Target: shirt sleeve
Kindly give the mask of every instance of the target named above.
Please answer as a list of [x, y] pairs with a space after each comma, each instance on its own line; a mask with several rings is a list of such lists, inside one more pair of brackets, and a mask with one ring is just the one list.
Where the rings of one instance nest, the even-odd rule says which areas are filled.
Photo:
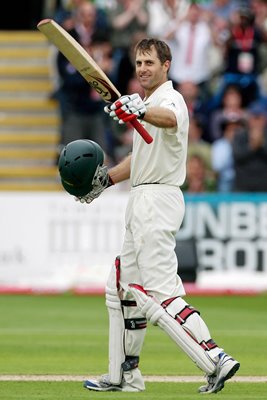
[[162, 102], [160, 106], [170, 110], [174, 112], [176, 118], [177, 124], [177, 126], [172, 128], [166, 128], [165, 130], [166, 134], [171, 134], [169, 135], [176, 134], [178, 128], [178, 131], [180, 127], [183, 126], [185, 118], [186, 117], [188, 116], [188, 112], [187, 108], [183, 102], [179, 101], [181, 99], [171, 99], [167, 98], [162, 101]]

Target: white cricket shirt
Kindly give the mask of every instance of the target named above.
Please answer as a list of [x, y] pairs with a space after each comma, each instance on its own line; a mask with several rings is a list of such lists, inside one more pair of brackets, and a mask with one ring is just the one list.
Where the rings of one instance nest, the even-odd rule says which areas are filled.
[[151, 96], [144, 100], [146, 107], [154, 107], [154, 106], [167, 108], [171, 110], [175, 113], [178, 125], [174, 128], [158, 128], [144, 121], [140, 122], [153, 138], [152, 144], [147, 144], [139, 134], [135, 130], [133, 141], [133, 150], [131, 160], [131, 186], [137, 186], [143, 184], [158, 183], [177, 186], [181, 186], [184, 182], [186, 174], [186, 165], [188, 134], [189, 120], [187, 107], [181, 94], [173, 88], [172, 81], [167, 81], [154, 91]]

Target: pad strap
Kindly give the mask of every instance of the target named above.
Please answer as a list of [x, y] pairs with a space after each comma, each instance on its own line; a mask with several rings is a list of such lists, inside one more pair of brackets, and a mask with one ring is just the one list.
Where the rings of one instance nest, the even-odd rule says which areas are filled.
[[139, 357], [137, 356], [126, 356], [126, 357], [125, 361], [121, 365], [124, 372], [129, 371], [138, 367], [139, 361]]
[[217, 347], [218, 347], [218, 346], [213, 339], [211, 339], [207, 341], [202, 341], [200, 344], [202, 348], [206, 351], [208, 351]]
[[[185, 307], [174, 316], [174, 318], [180, 325], [184, 324], [189, 317], [190, 316], [195, 313], [199, 314], [200, 316], [200, 312], [193, 307], [189, 305], [186, 305]], [[178, 297], [174, 297], [169, 299], [168, 299], [161, 304], [164, 309], [168, 309], [167, 308], [174, 300], [180, 298]], [[166, 310], [167, 312], [169, 311], [167, 310]]]
[[137, 305], [136, 301], [132, 300], [121, 300], [121, 306], [130, 307], [136, 307]]
[[181, 324], [181, 325], [185, 323], [188, 317], [195, 313], [200, 314], [198, 311], [191, 306], [187, 305], [189, 306], [185, 306], [185, 308], [178, 313], [176, 314], [175, 319], [177, 322]]
[[147, 322], [145, 318], [136, 318], [134, 319], [124, 319], [125, 325], [125, 329], [132, 330], [145, 329], [147, 326]]

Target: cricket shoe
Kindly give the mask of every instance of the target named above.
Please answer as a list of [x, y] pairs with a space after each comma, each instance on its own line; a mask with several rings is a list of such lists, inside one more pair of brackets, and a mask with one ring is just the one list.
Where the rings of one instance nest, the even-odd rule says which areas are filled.
[[215, 373], [211, 375], [207, 375], [207, 385], [201, 386], [198, 390], [199, 393], [204, 394], [216, 393], [222, 390], [224, 386], [225, 381], [233, 377], [240, 367], [240, 363], [225, 353], [221, 353], [219, 356], [219, 360], [217, 364]]
[[133, 392], [139, 392], [139, 390], [131, 386], [124, 381], [124, 378], [120, 385], [115, 385], [110, 382], [108, 373], [104, 375], [103, 374], [99, 380], [86, 380], [83, 385], [86, 389], [94, 391], [99, 391], [106, 392], [111, 391], [116, 392], [114, 391]]

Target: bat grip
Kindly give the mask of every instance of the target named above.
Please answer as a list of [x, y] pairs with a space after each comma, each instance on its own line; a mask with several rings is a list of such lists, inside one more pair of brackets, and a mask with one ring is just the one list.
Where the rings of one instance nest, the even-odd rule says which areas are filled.
[[145, 141], [146, 143], [150, 144], [153, 140], [153, 139], [150, 135], [137, 119], [132, 119], [134, 120], [130, 121], [131, 124], [142, 137]]

